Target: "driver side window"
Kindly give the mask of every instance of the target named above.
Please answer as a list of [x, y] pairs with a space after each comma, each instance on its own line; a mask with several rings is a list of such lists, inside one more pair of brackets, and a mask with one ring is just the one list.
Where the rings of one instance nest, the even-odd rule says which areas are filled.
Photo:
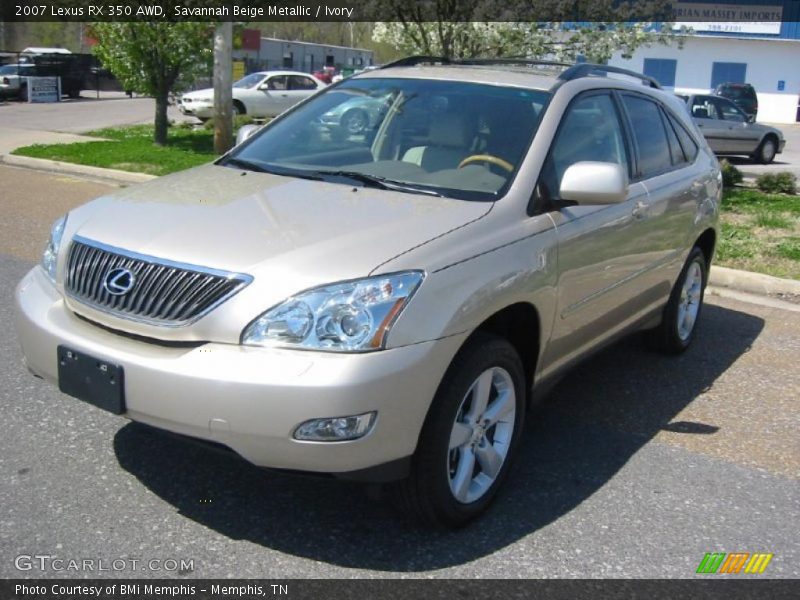
[[620, 164], [629, 173], [628, 155], [618, 113], [614, 102], [608, 93], [581, 96], [569, 106], [563, 118], [547, 159], [543, 167], [539, 190], [548, 198], [557, 200], [562, 178], [568, 167], [580, 161], [593, 161]]
[[716, 98], [715, 103], [720, 114], [723, 120], [738, 122], [742, 122], [746, 121], [746, 117], [736, 106], [736, 105], [729, 101]]

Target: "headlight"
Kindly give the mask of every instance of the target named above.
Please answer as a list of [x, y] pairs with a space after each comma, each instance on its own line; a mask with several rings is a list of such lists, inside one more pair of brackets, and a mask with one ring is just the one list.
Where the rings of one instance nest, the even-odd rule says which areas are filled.
[[58, 254], [63, 234], [67, 216], [65, 215], [54, 222], [51, 228], [50, 236], [42, 257], [42, 266], [45, 271], [53, 282], [55, 282], [56, 274], [56, 270]]
[[391, 327], [425, 276], [417, 270], [389, 275], [385, 275], [320, 287], [296, 295], [264, 313], [247, 326], [242, 335], [242, 344], [278, 347], [300, 348], [341, 352], [356, 352], [382, 349], [385, 345], [387, 335]]

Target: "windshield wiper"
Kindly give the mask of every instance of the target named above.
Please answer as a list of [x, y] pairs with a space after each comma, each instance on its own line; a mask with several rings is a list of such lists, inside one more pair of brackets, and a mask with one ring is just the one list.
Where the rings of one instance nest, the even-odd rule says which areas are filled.
[[441, 194], [435, 191], [406, 184], [378, 176], [371, 175], [361, 172], [340, 170], [338, 171], [317, 171], [313, 174], [320, 177], [339, 177], [358, 181], [366, 187], [372, 187], [380, 189], [422, 194], [432, 196], [441, 197]]
[[277, 175], [281, 176], [294, 177], [319, 181], [323, 179], [320, 175], [299, 170], [276, 167], [273, 165], [262, 164], [235, 157], [228, 157], [222, 164], [225, 166], [230, 165], [257, 172]]
[[241, 169], [264, 173], [271, 173], [271, 171], [265, 167], [257, 163], [234, 157], [229, 157], [224, 160], [223, 166], [227, 166], [229, 165], [241, 168]]

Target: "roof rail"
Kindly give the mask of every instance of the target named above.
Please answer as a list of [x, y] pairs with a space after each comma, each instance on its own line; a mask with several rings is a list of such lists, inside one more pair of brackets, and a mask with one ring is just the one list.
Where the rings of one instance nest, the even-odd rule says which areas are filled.
[[415, 55], [413, 56], [405, 57], [381, 66], [379, 69], [383, 69], [395, 67], [401, 67], [414, 66], [426, 63], [432, 63], [451, 64], [451, 59], [443, 57], [420, 55]]
[[442, 57], [420, 55], [403, 58], [382, 66], [381, 69], [396, 67], [404, 67], [436, 63], [447, 65], [463, 65], [468, 66], [491, 65], [503, 65], [532, 66], [536, 65], [570, 67], [574, 64], [554, 61], [534, 59], [519, 57], [505, 58], [501, 57], [493, 58], [457, 58], [453, 59]]
[[579, 63], [562, 72], [558, 78], [564, 81], [569, 81], [583, 77], [595, 75], [605, 76], [606, 73], [612, 73], [624, 75], [636, 78], [640, 80], [645, 84], [656, 89], [661, 89], [661, 85], [653, 78], [634, 71], [618, 67], [588, 63]]

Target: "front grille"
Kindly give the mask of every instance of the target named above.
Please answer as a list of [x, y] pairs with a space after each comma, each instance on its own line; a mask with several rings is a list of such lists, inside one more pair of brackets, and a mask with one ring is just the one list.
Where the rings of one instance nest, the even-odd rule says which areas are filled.
[[[163, 326], [181, 326], [195, 321], [253, 281], [251, 276], [173, 262], [116, 248], [76, 236], [72, 242], [67, 261], [65, 288], [71, 298], [97, 309], [127, 319]], [[109, 286], [109, 273], [119, 273], [124, 268], [133, 275], [131, 288], [124, 292]]]

